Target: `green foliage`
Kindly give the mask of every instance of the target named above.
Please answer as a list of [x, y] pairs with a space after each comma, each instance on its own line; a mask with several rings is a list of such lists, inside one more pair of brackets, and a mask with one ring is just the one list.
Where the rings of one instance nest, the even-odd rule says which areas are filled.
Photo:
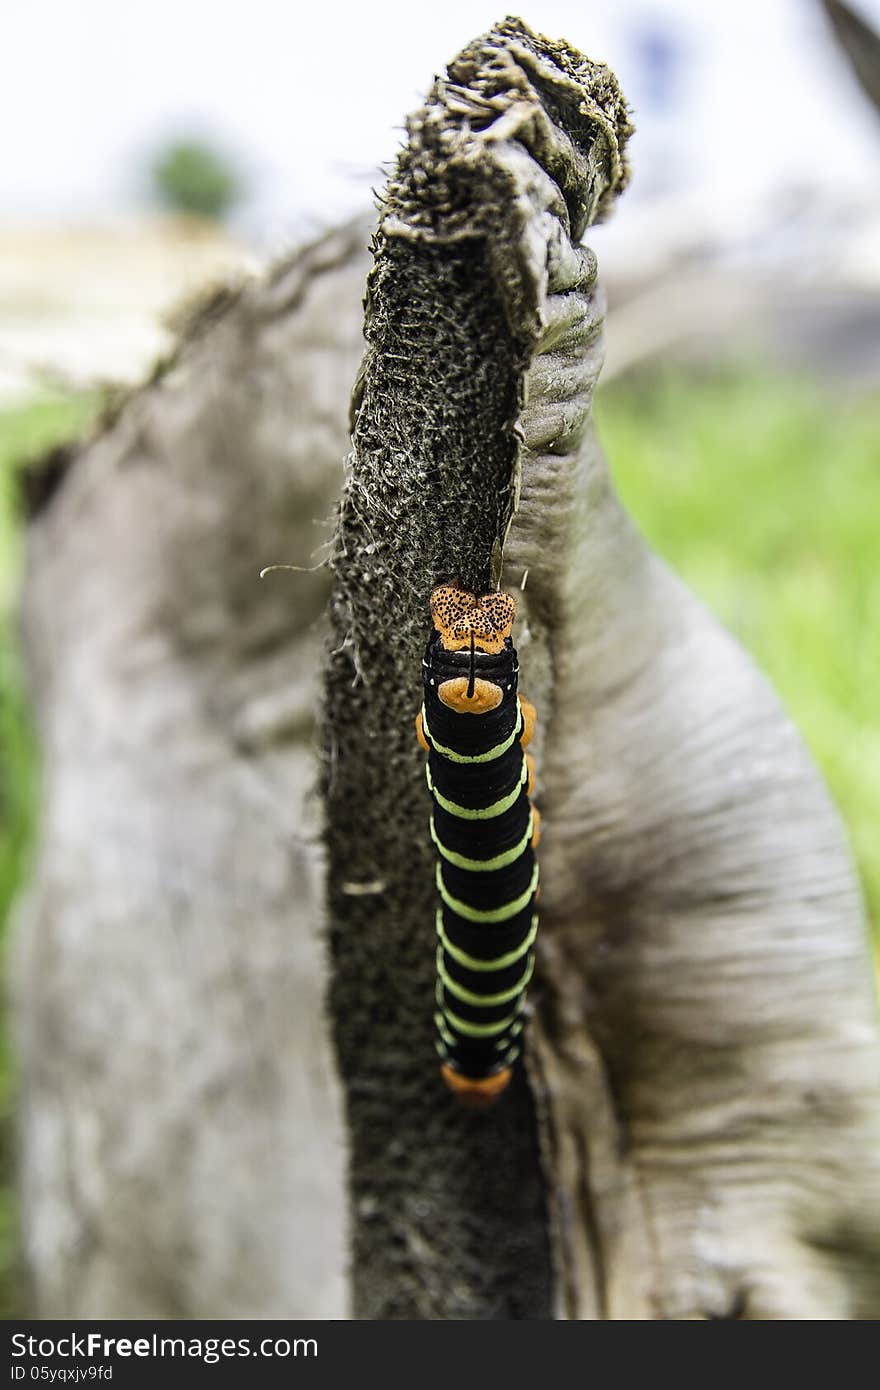
[[18, 882], [29, 836], [34, 783], [34, 758], [14, 629], [13, 608], [22, 555], [22, 540], [16, 482], [16, 468], [24, 460], [37, 457], [57, 443], [75, 436], [96, 409], [90, 397], [46, 397], [19, 407], [0, 410], [0, 919], [1, 923]]
[[750, 651], [774, 683], [820, 764], [848, 827], [857, 858], [875, 931], [880, 930], [880, 859], [876, 831], [880, 816], [880, 709], [876, 697], [880, 655], [880, 566], [878, 562], [877, 518], [880, 514], [880, 417], [875, 398], [832, 399], [814, 384], [755, 375], [697, 381], [678, 375], [635, 386], [613, 385], [600, 394], [596, 417], [622, 498], [652, 543]]
[[[34, 818], [37, 766], [14, 630], [13, 604], [21, 560], [22, 542], [14, 470], [21, 460], [35, 457], [61, 441], [76, 435], [95, 408], [88, 397], [44, 397], [24, 406], [0, 410], [0, 924], [5, 924], [10, 904], [26, 869]], [[0, 1031], [0, 1317], [8, 1318], [20, 1312], [14, 1282], [16, 1235], [11, 1190], [13, 1163], [12, 1095], [14, 1082], [7, 1028]]]
[[242, 189], [239, 176], [231, 161], [223, 154], [209, 145], [195, 140], [180, 140], [160, 152], [153, 165], [152, 174], [155, 189], [163, 203], [174, 211], [218, 221], [222, 220], [241, 197]]

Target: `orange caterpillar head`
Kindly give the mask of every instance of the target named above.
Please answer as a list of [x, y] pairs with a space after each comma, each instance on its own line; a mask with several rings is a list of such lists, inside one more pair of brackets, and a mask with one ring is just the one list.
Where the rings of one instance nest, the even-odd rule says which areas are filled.
[[434, 625], [446, 650], [455, 651], [470, 647], [497, 656], [504, 648], [505, 640], [511, 636], [516, 610], [515, 600], [508, 594], [497, 592], [479, 596], [454, 585], [440, 585], [431, 592], [430, 605]]

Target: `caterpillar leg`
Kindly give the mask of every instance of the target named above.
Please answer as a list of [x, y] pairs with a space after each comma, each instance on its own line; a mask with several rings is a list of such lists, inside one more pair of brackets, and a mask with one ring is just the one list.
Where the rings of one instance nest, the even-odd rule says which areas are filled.
[[421, 709], [420, 709], [415, 719], [416, 736], [420, 746], [425, 752], [429, 752], [429, 746], [425, 738], [423, 730], [423, 717]]
[[532, 816], [533, 832], [530, 843], [533, 849], [537, 848], [541, 837], [541, 818], [540, 813], [534, 805], [532, 807]]
[[446, 1085], [456, 1096], [463, 1105], [474, 1109], [487, 1108], [492, 1105], [507, 1087], [511, 1079], [512, 1071], [509, 1066], [488, 1077], [477, 1080], [469, 1079], [463, 1076], [447, 1064], [442, 1064], [441, 1072]]
[[523, 732], [520, 739], [521, 746], [525, 747], [530, 743], [534, 734], [537, 718], [537, 713], [535, 707], [527, 698], [520, 694], [518, 698], [523, 718]]

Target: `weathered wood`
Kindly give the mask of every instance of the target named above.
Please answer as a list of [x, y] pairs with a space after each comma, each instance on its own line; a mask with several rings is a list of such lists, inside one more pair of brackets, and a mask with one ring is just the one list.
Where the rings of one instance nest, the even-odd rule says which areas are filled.
[[[361, 1316], [862, 1318], [880, 1313], [880, 1106], [876, 1012], [858, 892], [840, 823], [794, 730], [751, 662], [648, 550], [619, 505], [589, 422], [604, 314], [592, 256], [571, 243], [605, 190], [619, 185], [625, 117], [608, 121], [611, 77], [506, 25], [495, 32], [489, 80], [484, 40], [468, 49], [419, 120], [389, 204], [370, 290], [368, 349], [356, 396], [355, 448], [333, 554], [336, 572], [255, 578], [264, 563], [320, 559], [348, 447], [345, 410], [360, 351], [366, 231], [340, 231], [196, 317], [173, 362], [45, 482], [30, 528], [23, 625], [44, 760], [42, 824], [33, 877], [16, 922], [13, 981], [21, 1071], [21, 1174], [26, 1255], [41, 1316], [333, 1316], [343, 1310], [343, 1120], [324, 1025], [314, 719], [328, 598], [334, 631], [321, 718], [330, 878], [331, 997], [351, 1145], [354, 1310]], [[475, 1126], [437, 1087], [431, 1044], [430, 874], [420, 762], [412, 735], [426, 597], [441, 568], [481, 585], [512, 510], [504, 583], [524, 586], [519, 641], [524, 688], [540, 707], [539, 798], [544, 814], [541, 954], [527, 1084]], [[426, 207], [415, 153], [448, 128], [445, 116], [469, 121], [448, 168], [475, 236], [449, 246], [450, 224], [407, 222]], [[582, 110], [571, 91], [593, 79], [603, 100]]]
[[[740, 649], [649, 551], [620, 508], [590, 427], [591, 394], [601, 363], [601, 305], [592, 257], [571, 243], [618, 184], [625, 116], [607, 74], [506, 24], [462, 54], [410, 124], [409, 141], [385, 197], [367, 315], [368, 350], [359, 384], [353, 462], [336, 541], [335, 647], [327, 682], [326, 775], [336, 1035], [347, 1093], [353, 1168], [355, 1307], [369, 1316], [546, 1316], [555, 1293], [544, 1239], [541, 1188], [549, 1189], [561, 1311], [578, 1317], [863, 1317], [878, 1309], [878, 1034], [864, 924], [845, 838], [819, 778], [773, 694]], [[538, 799], [543, 807], [541, 977], [531, 1068], [546, 1161], [541, 1181], [532, 1100], [521, 1088], [490, 1119], [460, 1113], [430, 1080], [431, 876], [420, 759], [410, 731], [430, 587], [450, 572], [482, 589], [520, 486], [507, 552], [506, 583], [525, 584], [521, 679], [544, 713]]]
[[547, 1318], [555, 1311], [551, 1254], [535, 1109], [521, 1069], [504, 1103], [488, 1116], [464, 1111], [440, 1085], [432, 1029], [434, 979], [433, 872], [423, 760], [413, 736], [430, 589], [450, 575], [482, 593], [516, 503], [523, 434], [542, 427], [556, 441], [581, 419], [581, 403], [567, 398], [581, 375], [577, 360], [563, 365], [560, 339], [590, 311], [595, 259], [568, 241], [606, 207], [624, 179], [625, 104], [608, 70], [509, 21], [459, 54], [408, 125], [409, 136], [383, 199], [367, 301], [365, 358], [356, 394], [352, 460], [336, 538], [331, 616], [336, 639], [327, 675], [324, 735], [333, 1013], [352, 1146], [354, 1310], [364, 1317]]
[[260, 280], [214, 298], [197, 311], [172, 363], [124, 404], [117, 419], [33, 489], [24, 598], [24, 637], [44, 762], [41, 829], [32, 880], [15, 927], [14, 994], [20, 1062], [21, 1185], [25, 1252], [39, 1315], [71, 1317], [341, 1316], [345, 1309], [343, 1217], [344, 1139], [323, 1011], [320, 859], [312, 731], [327, 571], [258, 579], [261, 566], [280, 559], [313, 566], [324, 553], [347, 446], [346, 401], [361, 350], [361, 294], [367, 262], [367, 224], [334, 233]]

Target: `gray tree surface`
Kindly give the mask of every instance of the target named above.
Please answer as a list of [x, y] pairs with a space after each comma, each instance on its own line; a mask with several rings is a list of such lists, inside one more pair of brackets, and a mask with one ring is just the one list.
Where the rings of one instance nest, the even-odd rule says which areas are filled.
[[[85, 444], [35, 480], [24, 607], [26, 649], [44, 755], [43, 816], [34, 876], [18, 913], [14, 978], [20, 1056], [23, 1226], [37, 1309], [43, 1316], [335, 1316], [345, 1307], [344, 1164], [348, 1147], [352, 1312], [362, 1317], [853, 1318], [880, 1314], [880, 1040], [859, 894], [840, 822], [796, 732], [747, 657], [647, 547], [618, 503], [590, 423], [604, 318], [594, 257], [577, 242], [625, 182], [626, 107], [609, 70], [508, 20], [460, 54], [415, 117], [381, 207], [349, 446], [344, 411], [359, 357], [366, 231], [333, 232], [264, 279], [218, 296], [194, 317], [173, 360]], [[544, 815], [539, 982], [532, 994], [528, 1073], [488, 1115], [462, 1114], [440, 1086], [431, 1045], [433, 940], [426, 790], [413, 730], [430, 587], [449, 573], [485, 589], [504, 544], [503, 585], [519, 592], [522, 686], [539, 707], [538, 802]], [[281, 558], [309, 567], [325, 553], [333, 568], [255, 581], [260, 566]], [[329, 933], [329, 1000], [344, 1112], [325, 1024], [321, 922]], [[335, 534], [327, 524], [351, 447]], [[318, 779], [323, 794], [325, 859], [316, 834]]]
[[342, 1126], [323, 1008], [321, 881], [312, 729], [329, 577], [321, 569], [290, 582], [259, 582], [260, 566], [283, 557], [313, 564], [342, 481], [347, 398], [360, 355], [367, 228], [337, 232], [280, 265], [269, 278], [214, 296], [197, 312], [172, 361], [87, 442], [33, 479], [23, 610], [25, 649], [43, 757], [42, 816], [33, 875], [16, 923], [12, 977], [20, 1068], [20, 1184], [25, 1254], [38, 1315], [81, 1318], [341, 1316], [346, 1309]]

